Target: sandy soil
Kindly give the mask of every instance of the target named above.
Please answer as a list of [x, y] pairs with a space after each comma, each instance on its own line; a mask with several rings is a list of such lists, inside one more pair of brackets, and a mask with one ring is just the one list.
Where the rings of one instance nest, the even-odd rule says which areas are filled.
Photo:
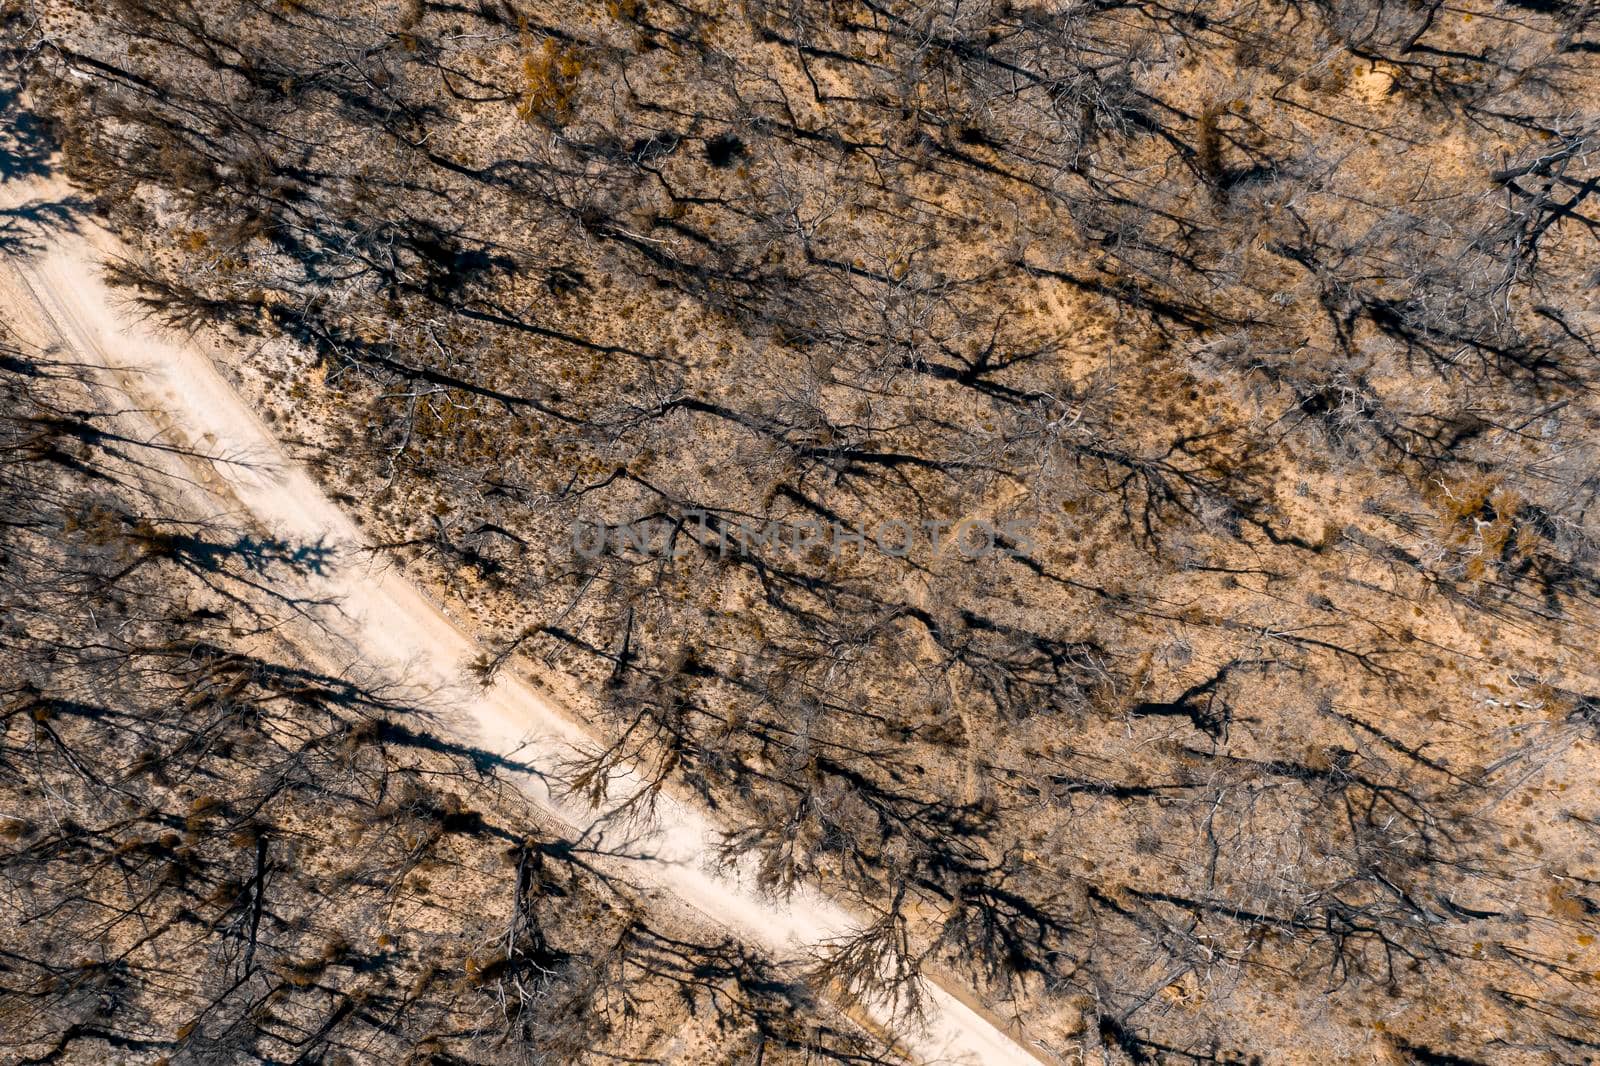
[[[180, 486], [179, 502], [200, 518], [223, 516], [292, 543], [332, 549], [326, 561], [297, 588], [274, 591], [304, 598], [290, 636], [318, 658], [344, 668], [369, 670], [425, 693], [461, 738], [531, 768], [520, 780], [533, 799], [591, 842], [600, 841], [637, 880], [659, 887], [747, 941], [786, 959], [852, 928], [853, 918], [814, 893], [800, 892], [785, 901], [765, 898], [747, 871], [707, 865], [719, 827], [680, 798], [663, 797], [649, 825], [609, 817], [639, 782], [630, 775], [612, 781], [611, 800], [596, 809], [579, 797], [553, 794], [538, 773], [558, 766], [575, 747], [593, 743], [570, 717], [509, 670], [487, 690], [467, 680], [463, 667], [479, 650], [445, 612], [383, 560], [364, 553], [356, 526], [285, 453], [271, 433], [219, 374], [201, 340], [161, 336], [133, 320], [99, 277], [98, 263], [118, 253], [115, 239], [86, 219], [79, 234], [60, 232], [26, 258], [0, 259], [0, 295], [8, 314], [101, 371], [135, 406], [125, 414], [127, 433], [169, 444], [163, 473]], [[1023, 1036], [1014, 1038], [967, 995], [939, 986], [931, 987], [925, 1025], [919, 1033], [892, 1023], [883, 1009], [871, 1008], [871, 1022], [894, 1030], [911, 1053], [927, 1061], [979, 1063], [988, 1066], [1045, 1061]], [[0, 192], [0, 204], [66, 196], [63, 184], [14, 183]]]

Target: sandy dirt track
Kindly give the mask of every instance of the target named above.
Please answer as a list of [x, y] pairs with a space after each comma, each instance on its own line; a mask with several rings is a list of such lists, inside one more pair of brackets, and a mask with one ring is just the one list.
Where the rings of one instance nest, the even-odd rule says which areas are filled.
[[[154, 436], [205, 458], [166, 452], [164, 472], [177, 488], [170, 495], [199, 519], [222, 515], [287, 541], [332, 549], [329, 563], [279, 592], [338, 604], [306, 612], [290, 638], [335, 663], [353, 664], [427, 693], [462, 739], [535, 768], [552, 768], [589, 740], [575, 722], [509, 670], [487, 690], [466, 680], [462, 667], [479, 651], [470, 639], [395, 568], [358, 551], [363, 540], [356, 526], [286, 454], [272, 434], [218, 372], [202, 342], [159, 335], [128, 314], [99, 276], [98, 263], [117, 252], [115, 239], [84, 218], [77, 234], [57, 229], [26, 255], [0, 257], [0, 300], [7, 317], [31, 340], [60, 345], [70, 356], [101, 368], [103, 383], [125, 393], [125, 433], [143, 438]], [[746, 872], [707, 865], [719, 828], [689, 803], [664, 795], [649, 826], [607, 824], [605, 809], [593, 809], [580, 799], [552, 794], [535, 773], [520, 780], [535, 801], [573, 829], [632, 856], [624, 861], [633, 878], [663, 890], [737, 935], [783, 959], [851, 929], [852, 917], [816, 893], [801, 891], [788, 900], [770, 900], [757, 891]], [[938, 984], [930, 989], [927, 1025], [919, 1032], [892, 1025], [902, 1044], [923, 1060], [1000, 1066], [1047, 1061], [961, 996]], [[61, 183], [15, 183], [0, 189], [0, 205], [59, 199], [70, 191]], [[613, 802], [629, 794], [639, 781], [626, 777], [613, 780]], [[891, 1027], [880, 1010], [875, 1022]]]

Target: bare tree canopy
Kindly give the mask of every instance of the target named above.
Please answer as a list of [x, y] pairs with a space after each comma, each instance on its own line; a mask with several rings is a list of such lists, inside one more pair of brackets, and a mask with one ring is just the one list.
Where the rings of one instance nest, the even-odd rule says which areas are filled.
[[[1591, 1063], [1600, 1049], [1599, 519], [1600, 7], [1588, 2], [1159, 2], [818, 0], [399, 3], [25, 0], [2, 7], [9, 77], [0, 177], [65, 172], [76, 199], [0, 213], [0, 252], [15, 255], [92, 213], [131, 249], [107, 271], [141, 315], [226, 339], [231, 381], [405, 572], [487, 636], [477, 673], [539, 676], [596, 738], [559, 776], [572, 793], [601, 799], [625, 768], [646, 782], [624, 805], [643, 819], [662, 795], [690, 796], [727, 826], [718, 861], [748, 864], [771, 897], [817, 889], [863, 918], [858, 931], [814, 948], [805, 979], [732, 939], [681, 929], [531, 814], [484, 760], [431, 746], [425, 707], [311, 667], [260, 619], [260, 590], [305, 555], [151, 510], [137, 488], [138, 453], [68, 365], [14, 343], [4, 357], [4, 803], [1, 1029], [25, 1059], [194, 1058], [654, 1061], [685, 1016], [719, 1034], [685, 1062], [887, 1056], [836, 1012], [889, 1001], [911, 1027], [932, 983], [965, 992], [1043, 1061], [1083, 1063]], [[404, 937], [385, 932], [397, 907], [428, 914]]]

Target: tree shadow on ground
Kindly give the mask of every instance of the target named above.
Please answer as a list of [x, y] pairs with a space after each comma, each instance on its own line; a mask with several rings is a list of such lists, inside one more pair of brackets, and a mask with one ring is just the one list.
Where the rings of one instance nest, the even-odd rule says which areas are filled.
[[59, 146], [47, 123], [21, 106], [20, 94], [11, 87], [0, 87], [0, 182], [19, 178], [47, 176], [52, 170], [51, 161]]
[[[59, 144], [47, 123], [21, 106], [19, 91], [0, 82], [0, 183], [50, 177], [55, 171]], [[0, 206], [0, 256], [26, 254], [37, 250], [52, 231], [76, 232], [78, 219], [92, 204], [88, 198], [72, 194], [59, 198], [35, 198], [16, 205]]]

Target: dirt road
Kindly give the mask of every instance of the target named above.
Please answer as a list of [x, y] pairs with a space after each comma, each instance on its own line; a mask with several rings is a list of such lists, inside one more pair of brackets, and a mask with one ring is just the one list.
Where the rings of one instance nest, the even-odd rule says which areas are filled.
[[[183, 504], [205, 518], [223, 513], [289, 541], [332, 547], [332, 562], [300, 580], [290, 594], [338, 602], [337, 609], [316, 609], [294, 623], [323, 654], [431, 693], [434, 705], [451, 710], [449, 725], [470, 742], [536, 767], [553, 767], [588, 739], [578, 725], [527, 684], [508, 674], [487, 689], [464, 680], [463, 667], [479, 650], [432, 602], [393, 568], [359, 552], [361, 534], [222, 378], [203, 342], [160, 335], [134, 320], [100, 278], [98, 264], [117, 251], [116, 240], [85, 219], [78, 234], [55, 231], [27, 256], [0, 257], [0, 307], [27, 332], [97, 367], [136, 409], [125, 414], [129, 435], [161, 435], [167, 442], [208, 457], [201, 459], [170, 453], [164, 461]], [[651, 826], [620, 829], [602, 822], [606, 811], [550, 792], [535, 774], [521, 781], [535, 801], [555, 814], [576, 833], [603, 833], [607, 845], [626, 843], [629, 871], [637, 880], [659, 887], [747, 941], [783, 958], [851, 929], [852, 917], [814, 892], [776, 901], [759, 894], [747, 872], [707, 865], [718, 828], [696, 808], [664, 796]], [[925, 1028], [912, 1032], [880, 1015], [874, 1020], [896, 1032], [904, 1045], [924, 1061], [1034, 1066], [1042, 1060], [958, 995], [934, 986]], [[62, 185], [35, 182], [0, 187], [0, 204], [57, 198], [68, 192]], [[626, 796], [638, 782], [626, 777], [614, 780], [613, 797]]]

